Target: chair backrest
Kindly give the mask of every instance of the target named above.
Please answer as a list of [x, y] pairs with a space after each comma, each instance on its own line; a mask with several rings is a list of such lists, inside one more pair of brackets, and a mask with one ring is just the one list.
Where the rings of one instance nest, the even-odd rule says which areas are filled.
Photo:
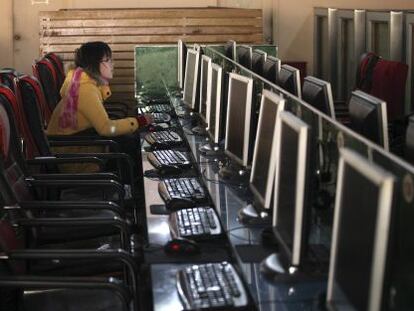
[[56, 71], [53, 65], [50, 60], [44, 58], [40, 60], [35, 62], [32, 67], [34, 76], [39, 80], [42, 86], [45, 95], [46, 101], [50, 111], [52, 112], [58, 103], [60, 99], [60, 94], [57, 88], [57, 80], [58, 80]]
[[[35, 156], [40, 154], [35, 141], [32, 135], [31, 130], [28, 124], [25, 112], [23, 108], [22, 100], [20, 94], [20, 90], [17, 86], [18, 82], [14, 82], [16, 86], [16, 95], [7, 87], [3, 85], [0, 85], [0, 94], [3, 95], [2, 99], [3, 105], [7, 105], [12, 108], [13, 113], [9, 116], [15, 120], [16, 128], [16, 133], [17, 139], [21, 145], [21, 150], [24, 154], [25, 158], [31, 159]], [[29, 119], [33, 118], [29, 114]]]
[[373, 53], [368, 53], [362, 57], [357, 72], [357, 76], [356, 87], [367, 93], [383, 100], [387, 103], [387, 112], [389, 121], [393, 121], [401, 118], [404, 114], [404, 102], [407, 74], [408, 76], [408, 66], [405, 64], [400, 62], [387, 60], [381, 58]]
[[58, 93], [59, 92], [65, 78], [65, 74], [63, 62], [61, 58], [56, 54], [52, 52], [45, 54], [44, 58], [48, 59], [51, 62], [55, 69], [57, 81], [56, 80], [57, 84], [56, 86], [57, 88]]
[[0, 83], [5, 85], [11, 89], [14, 93], [14, 86], [13, 81], [16, 76], [18, 76], [18, 72], [11, 68], [5, 68], [0, 70]]
[[0, 170], [0, 188], [2, 192], [3, 200], [7, 194], [10, 196], [9, 200], [5, 204], [12, 205], [18, 202], [32, 200], [35, 196], [25, 179], [25, 172], [27, 169], [20, 149], [15, 122], [12, 109], [4, 95], [5, 94], [0, 94], [0, 153], [2, 158]]
[[15, 80], [16, 88], [19, 92], [21, 101], [19, 103], [21, 108], [20, 111], [25, 115], [21, 118], [27, 123], [28, 133], [26, 133], [29, 137], [24, 137], [24, 139], [28, 139], [35, 144], [36, 155], [47, 156], [51, 154], [50, 147], [45, 131], [44, 111], [41, 111], [45, 104], [42, 90], [39, 83], [35, 77], [27, 75], [24, 75]]
[[[46, 129], [51, 117], [52, 113], [49, 108], [44, 94], [43, 89], [38, 79], [31, 75], [19, 75], [19, 80], [24, 82], [27, 86], [27, 88], [20, 89], [21, 96], [26, 96], [21, 92], [27, 91], [28, 88], [31, 89], [34, 94], [36, 99], [36, 103], [42, 119], [44, 129]], [[24, 99], [23, 102], [24, 104]]]

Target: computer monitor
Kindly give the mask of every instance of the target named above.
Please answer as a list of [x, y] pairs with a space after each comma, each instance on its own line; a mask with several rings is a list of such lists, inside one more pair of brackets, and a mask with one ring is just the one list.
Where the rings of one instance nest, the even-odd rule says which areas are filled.
[[311, 76], [307, 76], [304, 80], [304, 83], [302, 89], [302, 99], [313, 107], [317, 109], [327, 115], [333, 119], [335, 119], [335, 113], [332, 92], [330, 83], [320, 79]]
[[274, 84], [276, 84], [279, 73], [281, 66], [281, 60], [275, 57], [271, 56], [267, 56], [266, 60], [263, 65], [263, 75], [262, 73], [263, 78], [269, 81]]
[[284, 109], [285, 102], [283, 98], [267, 90], [263, 90], [256, 137], [254, 151], [249, 187], [253, 194], [255, 207], [259, 210], [267, 209], [271, 208], [270, 202], [273, 191], [274, 176], [276, 161], [276, 139], [275, 139], [279, 124], [278, 120], [278, 116]]
[[297, 96], [297, 97], [301, 98], [301, 90], [300, 73], [299, 69], [293, 67], [285, 64], [283, 65], [282, 65], [280, 70], [277, 84], [282, 88], [293, 95]]
[[184, 89], [183, 100], [186, 105], [191, 109], [195, 109], [196, 105], [197, 91], [198, 80], [199, 70], [199, 53], [193, 49], [188, 49], [187, 52], [186, 66], [184, 82]]
[[307, 231], [307, 222], [310, 205], [310, 189], [312, 172], [310, 168], [311, 160], [310, 127], [301, 120], [289, 112], [282, 112], [280, 115], [280, 122], [279, 131], [276, 138], [277, 143], [276, 162], [274, 189], [273, 214], [273, 220], [272, 224], [274, 233], [279, 245], [279, 253], [285, 262], [287, 267], [300, 267], [305, 251]]
[[237, 46], [237, 62], [242, 66], [250, 70], [251, 70], [252, 62], [252, 47], [251, 47], [244, 45], [240, 45], [242, 46]]
[[387, 150], [389, 149], [387, 113], [386, 103], [382, 100], [358, 90], [357, 91], [353, 91], [348, 105], [349, 109], [350, 127], [355, 131], [370, 140], [380, 145]]
[[[385, 302], [384, 290], [387, 283], [387, 254], [389, 250], [394, 186], [394, 177], [375, 164], [353, 151], [343, 148], [340, 152], [337, 187], [335, 204], [330, 264], [329, 271], [327, 297], [327, 304], [330, 310], [385, 310], [383, 303]], [[363, 193], [355, 190], [360, 188]]]
[[235, 162], [239, 165], [246, 167], [248, 166], [248, 157], [250, 130], [250, 122], [252, 110], [252, 99], [253, 79], [234, 73], [229, 73], [229, 84], [228, 101], [226, 125], [225, 146], [225, 153]]
[[185, 43], [181, 40], [178, 40], [178, 80], [179, 86], [182, 90], [184, 86], [185, 73], [186, 65], [187, 47]]
[[206, 123], [207, 121], [207, 109], [208, 91], [207, 93], [208, 85], [208, 81], [211, 80], [212, 66], [211, 68], [212, 61], [211, 63], [211, 58], [205, 55], [202, 55], [201, 60], [201, 73], [200, 90], [199, 111], [199, 115], [202, 120], [202, 122]]
[[212, 67], [211, 79], [209, 81], [207, 93], [208, 93], [207, 100], [207, 128], [208, 134], [211, 140], [212, 144], [218, 145], [220, 141], [220, 132], [221, 122], [225, 122], [221, 112], [222, 98], [222, 67], [216, 64], [212, 63], [211, 67]]
[[263, 75], [263, 67], [267, 57], [267, 53], [264, 52], [260, 50], [254, 50], [252, 53], [252, 65], [251, 70], [255, 73], [261, 76]]
[[230, 59], [236, 61], [236, 42], [233, 40], [228, 40], [224, 47], [225, 56]]

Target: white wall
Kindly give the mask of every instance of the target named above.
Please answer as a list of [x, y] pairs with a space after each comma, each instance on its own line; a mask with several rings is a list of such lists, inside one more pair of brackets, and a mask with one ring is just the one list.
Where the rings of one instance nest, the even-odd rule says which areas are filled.
[[12, 32], [13, 26], [11, 17], [12, 15], [12, 0], [2, 0], [0, 11], [0, 67], [13, 67], [13, 30]]
[[[5, 44], [10, 49], [0, 49], [0, 67], [13, 67], [22, 72], [31, 72], [31, 65], [34, 59], [39, 56], [39, 27], [38, 12], [43, 11], [65, 9], [90, 8], [134, 8], [157, 7], [163, 8], [172, 7], [196, 7], [217, 6], [217, 0], [161, 0], [157, 1], [149, 0], [55, 0], [49, 0], [49, 4], [38, 4], [32, 5], [30, 0], [1, 0], [0, 19], [0, 25], [7, 24], [7, 27], [0, 27], [0, 34], [1, 44]], [[16, 34], [20, 36], [20, 40], [14, 41], [14, 47], [12, 48], [13, 41], [7, 40], [3, 40], [3, 36], [9, 38]], [[3, 9], [4, 5], [10, 10], [7, 14]]]
[[275, 12], [274, 18], [275, 22], [274, 29], [274, 41], [279, 47], [279, 55], [282, 60], [299, 61], [304, 61], [308, 62], [308, 73], [311, 74], [313, 70], [313, 7], [324, 7], [356, 9], [396, 9], [414, 9], [414, 1], [410, 0], [365, 0], [361, 1], [353, 0], [338, 0], [334, 1], [330, 0], [273, 0], [273, 4]]

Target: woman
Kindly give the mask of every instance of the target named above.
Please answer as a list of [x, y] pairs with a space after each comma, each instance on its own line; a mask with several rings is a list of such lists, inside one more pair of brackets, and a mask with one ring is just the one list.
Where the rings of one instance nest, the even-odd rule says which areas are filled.
[[[121, 136], [117, 140], [124, 152], [128, 153], [133, 159], [134, 164], [139, 158], [139, 139], [134, 135], [129, 135], [151, 122], [151, 117], [147, 115], [113, 120], [109, 119], [103, 103], [111, 94], [108, 83], [113, 76], [112, 52], [109, 46], [103, 42], [89, 42], [82, 45], [75, 53], [75, 69], [69, 71], [60, 91], [62, 98], [54, 110], [47, 129], [47, 135], [72, 135], [94, 129], [99, 135], [108, 137]], [[101, 152], [104, 150], [94, 147], [54, 147], [54, 152]], [[98, 169], [92, 165], [82, 164], [75, 165], [63, 165], [62, 170], [66, 172], [93, 171]]]
[[140, 127], [146, 126], [151, 120], [149, 116], [130, 117], [122, 119], [114, 120], [109, 119], [108, 115], [103, 105], [103, 101], [107, 99], [111, 94], [108, 84], [109, 80], [113, 77], [112, 53], [110, 48], [105, 42], [89, 42], [82, 45], [75, 53], [75, 64], [76, 68], [68, 73], [60, 91], [62, 98], [54, 110], [47, 129], [47, 135], [72, 135], [89, 129], [94, 128], [99, 135], [106, 136], [116, 136], [133, 133]]

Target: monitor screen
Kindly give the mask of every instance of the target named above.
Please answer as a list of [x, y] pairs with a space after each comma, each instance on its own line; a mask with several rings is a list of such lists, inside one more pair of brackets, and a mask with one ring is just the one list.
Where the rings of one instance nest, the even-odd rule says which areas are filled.
[[[391, 212], [393, 187], [394, 178], [379, 167], [351, 150], [342, 149], [340, 154], [334, 222], [327, 299], [330, 304], [334, 305], [336, 310], [380, 310], [385, 264], [385, 257], [387, 250]], [[363, 195], [359, 192], [354, 189], [363, 189]]]
[[335, 112], [334, 108], [332, 92], [330, 83], [320, 79], [311, 76], [307, 76], [304, 80], [302, 91], [302, 99], [313, 107], [327, 115], [335, 120]]
[[299, 70], [291, 66], [284, 64], [286, 65], [282, 65], [279, 73], [278, 82], [277, 84], [282, 88], [293, 95], [294, 95], [300, 98], [301, 96], [301, 91], [300, 72]]
[[277, 80], [281, 66], [281, 62], [280, 59], [276, 58], [277, 57], [268, 56], [265, 61], [263, 67], [263, 78], [275, 84], [277, 83]]
[[277, 118], [278, 113], [284, 109], [284, 100], [279, 96], [267, 90], [264, 90], [262, 95], [257, 132], [254, 151], [252, 170], [250, 181], [250, 187], [255, 197], [257, 203], [263, 208], [270, 208], [270, 203], [274, 179], [275, 163], [276, 158], [275, 153], [276, 150], [274, 137], [276, 136]]
[[263, 66], [266, 60], [267, 56], [268, 55], [264, 52], [259, 50], [254, 50], [252, 53], [252, 66], [251, 70], [255, 73], [261, 76], [263, 75]]
[[236, 43], [234, 40], [230, 40], [225, 44], [224, 48], [225, 52], [225, 56], [230, 59], [236, 61]]
[[186, 68], [185, 72], [184, 85], [184, 89], [183, 100], [187, 106], [191, 108], [195, 108], [196, 95], [198, 79], [199, 57], [199, 53], [192, 49], [188, 49], [187, 52]]
[[178, 40], [178, 77], [179, 87], [182, 89], [184, 86], [185, 72], [186, 67], [187, 47], [185, 43], [181, 40]]
[[212, 63], [212, 67], [211, 82], [208, 86], [208, 97], [207, 112], [208, 126], [207, 130], [210, 138], [215, 144], [219, 144], [219, 137], [220, 119], [222, 118], [222, 114], [220, 112], [221, 102], [222, 80], [222, 68], [216, 64]]
[[252, 62], [252, 47], [246, 46], [242, 45], [244, 46], [238, 46], [237, 49], [237, 60], [239, 64], [248, 69], [251, 70]]
[[233, 73], [229, 73], [229, 80], [228, 104], [227, 113], [226, 134], [225, 143], [225, 150], [228, 155], [240, 165], [247, 167], [248, 157], [249, 137], [252, 100], [252, 93], [253, 83], [252, 79]]
[[200, 95], [199, 110], [200, 116], [204, 122], [206, 121], [207, 107], [207, 92], [208, 82], [211, 76], [211, 58], [205, 55], [202, 55], [201, 64], [201, 72], [200, 91]]
[[382, 100], [367, 94], [361, 91], [353, 91], [349, 103], [349, 109], [350, 127], [355, 131], [370, 140], [380, 145], [388, 151], [388, 133], [387, 114], [386, 103]]
[[288, 112], [280, 112], [280, 127], [276, 138], [277, 144], [274, 198], [273, 225], [275, 234], [281, 247], [281, 251], [289, 261], [291, 265], [299, 266], [302, 255], [305, 242], [304, 240], [306, 207], [308, 203], [309, 179], [310, 174], [309, 169], [310, 160], [309, 157], [309, 126], [292, 114]]

